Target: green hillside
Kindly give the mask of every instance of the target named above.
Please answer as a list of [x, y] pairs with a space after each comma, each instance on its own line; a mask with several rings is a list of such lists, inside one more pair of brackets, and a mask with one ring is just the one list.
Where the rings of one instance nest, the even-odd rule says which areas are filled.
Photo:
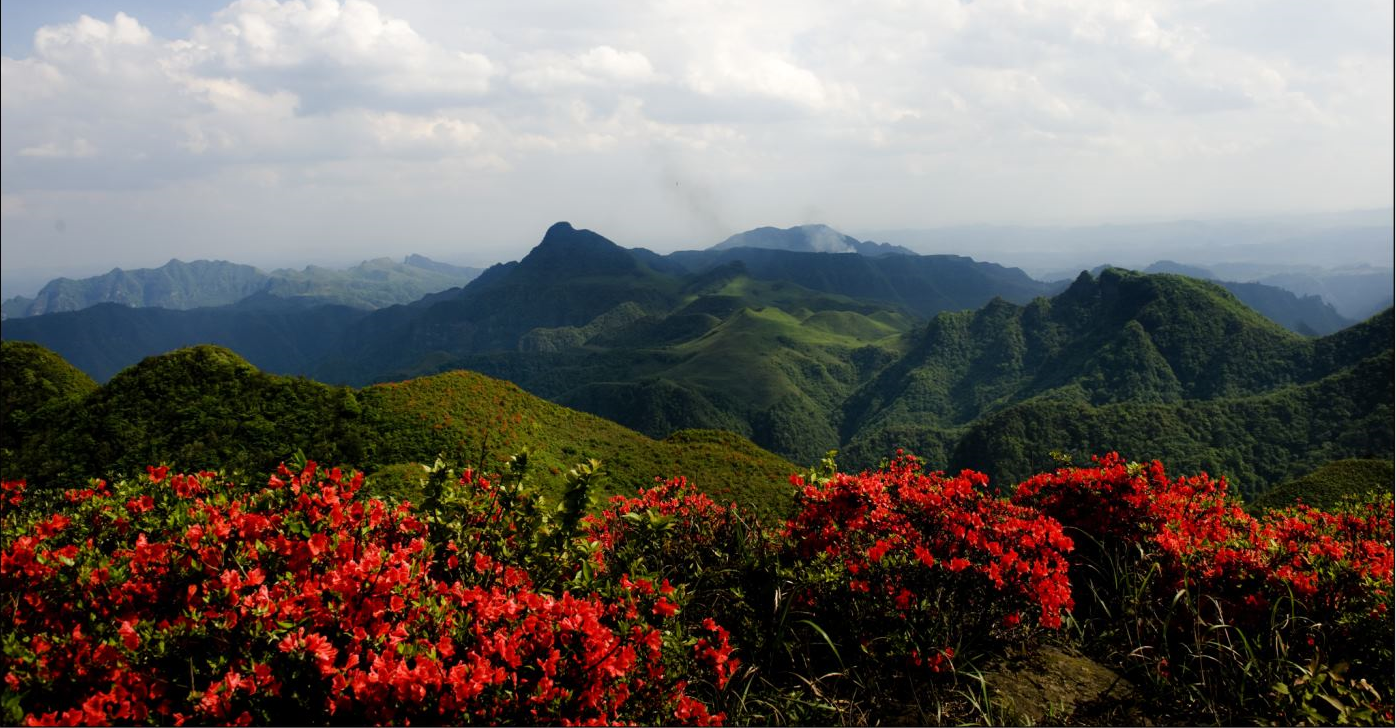
[[606, 494], [630, 493], [659, 479], [685, 474], [701, 489], [721, 500], [735, 500], [766, 512], [783, 511], [793, 495], [783, 485], [797, 467], [728, 432], [684, 430], [657, 441], [599, 417], [546, 402], [519, 389], [516, 385], [468, 371], [456, 371], [402, 382], [370, 386], [358, 391], [366, 425], [375, 433], [373, 461], [380, 465], [418, 461], [443, 452], [451, 462], [465, 463], [491, 471], [499, 470], [510, 456], [526, 448], [535, 473], [546, 490], [560, 488], [563, 474], [576, 463], [599, 459], [611, 477], [602, 485]]
[[1085, 273], [1061, 295], [1019, 306], [998, 300], [979, 310], [938, 316], [914, 338], [907, 354], [854, 395], [846, 403], [843, 435], [850, 440], [881, 428], [912, 426], [954, 428], [1016, 403], [1039, 397], [1099, 406], [1115, 403], [1171, 403], [1258, 394], [1328, 375], [1392, 344], [1389, 330], [1384, 336], [1370, 326], [1319, 340], [1306, 339], [1262, 318], [1215, 284], [1174, 275], [1147, 275], [1107, 268], [1097, 280]]
[[1263, 494], [1251, 506], [1256, 510], [1281, 508], [1300, 502], [1319, 509], [1330, 510], [1342, 505], [1345, 499], [1352, 498], [1364, 499], [1374, 494], [1391, 493], [1396, 487], [1396, 466], [1391, 459], [1345, 459], [1326, 463], [1310, 473], [1284, 483]]
[[530, 331], [525, 351], [444, 358], [433, 363], [438, 370], [469, 369], [512, 381], [530, 392], [565, 405], [593, 413], [657, 438], [690, 427], [734, 431], [799, 463], [812, 463], [839, 444], [837, 415], [844, 399], [898, 352], [901, 334], [913, 327], [915, 319], [893, 307], [810, 290], [790, 283], [753, 280], [737, 267], [689, 283], [672, 313], [640, 315], [638, 305], [615, 309], [582, 326]]
[[164, 462], [192, 471], [224, 464], [231, 470], [264, 471], [291, 455], [298, 448], [327, 462], [361, 462], [370, 451], [352, 389], [263, 373], [227, 348], [202, 345], [146, 359], [80, 399], [71, 400], [53, 419], [49, 427], [22, 430], [17, 458], [4, 464], [5, 477], [24, 477], [46, 484], [85, 482], [88, 478], [130, 474], [152, 463]]
[[1313, 383], [1283, 388], [1266, 394], [1164, 404], [1114, 403], [1097, 407], [1085, 402], [1042, 398], [1023, 403], [972, 423], [958, 440], [947, 462], [952, 469], [973, 462], [993, 463], [987, 471], [999, 483], [1012, 483], [1038, 470], [1052, 467], [1052, 450], [1084, 458], [1087, 454], [1115, 451], [1132, 458], [1154, 457], [1174, 468], [1226, 476], [1248, 499], [1336, 458], [1391, 458], [1393, 434], [1392, 357], [1390, 351]]
[[[5, 459], [4, 478], [28, 477], [34, 484], [71, 484], [136, 472], [147, 464], [163, 462], [183, 471], [217, 467], [235, 471], [265, 472], [299, 452], [325, 463], [352, 463], [398, 488], [422, 470], [407, 463], [432, 463], [440, 454], [453, 464], [497, 471], [509, 457], [527, 448], [537, 481], [547, 490], [560, 488], [566, 469], [592, 458], [601, 460], [609, 476], [604, 493], [630, 493], [660, 477], [690, 474], [698, 487], [723, 500], [734, 499], [768, 513], [782, 511], [791, 501], [786, 479], [797, 467], [730, 433], [679, 432], [659, 442], [594, 416], [573, 411], [527, 394], [515, 385], [465, 371], [357, 390], [261, 372], [226, 348], [199, 346], [144, 360], [98, 388], [47, 397], [43, 405], [55, 408], [53, 417], [5, 430], [17, 437], [16, 457]], [[63, 362], [36, 346], [7, 344], [3, 377], [19, 381], [39, 377]], [[27, 356], [9, 356], [12, 349]]]
[[90, 377], [49, 350], [30, 342], [0, 341], [0, 460], [11, 462], [21, 444], [23, 433], [47, 428], [55, 415], [71, 402], [79, 400], [98, 388]]
[[1004, 484], [1053, 466], [1053, 451], [1085, 456], [1117, 449], [1128, 457], [1161, 459], [1171, 467], [1228, 475], [1249, 497], [1339, 457], [1389, 457], [1392, 450], [1392, 312], [1316, 341], [1288, 332], [1239, 304], [1228, 292], [1209, 283], [1171, 275], [1146, 275], [1109, 269], [1096, 279], [1084, 274], [1064, 294], [1020, 307], [999, 300], [977, 311], [940, 315], [918, 334], [908, 353], [848, 399], [845, 406], [843, 462], [860, 467], [874, 464], [897, 446], [919, 453], [937, 467], [959, 468], [973, 463]]

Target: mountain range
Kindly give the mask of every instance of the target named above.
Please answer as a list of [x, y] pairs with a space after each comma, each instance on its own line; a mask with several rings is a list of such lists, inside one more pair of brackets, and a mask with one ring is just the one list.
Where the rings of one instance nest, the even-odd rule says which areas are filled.
[[262, 294], [283, 298], [368, 309], [417, 300], [425, 295], [469, 283], [481, 270], [450, 265], [412, 254], [399, 263], [387, 258], [365, 261], [344, 271], [311, 265], [302, 270], [279, 269], [266, 273], [252, 266], [220, 261], [197, 260], [188, 263], [175, 259], [156, 269], [114, 270], [102, 275], [79, 280], [60, 278], [50, 281], [33, 297], [16, 297], [6, 300], [0, 307], [5, 319], [81, 310], [104, 303], [178, 310], [232, 305], [250, 296]]
[[[1364, 319], [1393, 305], [1393, 270], [1363, 265], [1324, 269], [1311, 266], [1224, 264], [1207, 267], [1181, 264], [1170, 261], [1159, 261], [1145, 268], [1145, 272], [1172, 272], [1219, 282], [1239, 295], [1241, 287], [1250, 287], [1255, 290], [1282, 289], [1297, 296], [1307, 305], [1310, 298], [1318, 298], [1325, 306], [1330, 306], [1340, 321], [1355, 321]], [[1294, 327], [1276, 318], [1283, 325]]]
[[[1337, 458], [1391, 456], [1391, 311], [1320, 339], [1291, 332], [1244, 305], [1241, 294], [1199, 278], [1107, 268], [1060, 286], [1041, 283], [1019, 270], [957, 256], [911, 256], [874, 249], [838, 253], [731, 246], [663, 255], [616, 245], [598, 234], [559, 222], [521, 261], [492, 266], [468, 285], [371, 311], [260, 294], [227, 306], [181, 311], [113, 306], [5, 321], [4, 339], [38, 341], [102, 381], [145, 356], [196, 343], [223, 344], [262, 369], [355, 386], [469, 370], [512, 382], [534, 395], [606, 418], [656, 440], [691, 428], [730, 431], [796, 463], [811, 463], [836, 448], [845, 467], [868, 467], [902, 446], [925, 456], [934, 467], [976, 466], [1005, 482], [1052, 465], [1052, 451], [1078, 454], [1113, 450], [1231, 476], [1250, 495]], [[822, 229], [778, 235], [782, 247], [818, 247]]]

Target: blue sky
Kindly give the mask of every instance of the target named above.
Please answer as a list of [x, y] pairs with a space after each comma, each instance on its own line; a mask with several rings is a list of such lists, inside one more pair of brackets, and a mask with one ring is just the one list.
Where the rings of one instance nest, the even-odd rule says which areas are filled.
[[58, 25], [70, 23], [83, 14], [98, 18], [110, 18], [118, 10], [138, 18], [157, 35], [173, 37], [186, 32], [228, 4], [225, 0], [182, 0], [176, 3], [165, 0], [150, 0], [114, 3], [109, 0], [12, 0], [3, 4], [3, 22], [0, 26], [0, 54], [13, 58], [21, 58], [32, 54], [34, 30], [45, 25]]
[[3, 3], [0, 216], [6, 270], [157, 266], [170, 258], [223, 258], [262, 265], [313, 260], [332, 262], [415, 252], [474, 265], [519, 256], [555, 220], [567, 219], [629, 245], [663, 250], [707, 246], [748, 227], [823, 222], [852, 231], [971, 224], [1064, 224], [1306, 213], [1392, 205], [1392, 4], [1387, 0], [1316, 3], [1305, 0], [1004, 0], [695, 2], [338, 0], [207, 2], [60, 1]]

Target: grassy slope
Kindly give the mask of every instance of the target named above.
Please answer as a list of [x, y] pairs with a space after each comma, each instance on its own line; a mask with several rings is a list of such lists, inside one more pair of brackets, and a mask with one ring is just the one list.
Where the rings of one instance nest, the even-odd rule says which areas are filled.
[[796, 467], [731, 433], [690, 431], [677, 433], [659, 442], [602, 418], [556, 405], [530, 395], [513, 384], [471, 372], [457, 371], [398, 383], [375, 385], [359, 391], [366, 419], [378, 437], [374, 460], [381, 464], [424, 460], [442, 452], [454, 461], [497, 470], [505, 459], [525, 447], [545, 489], [557, 489], [567, 468], [591, 457], [602, 461], [611, 476], [606, 487], [610, 493], [629, 493], [658, 479], [683, 475], [720, 500], [733, 499], [768, 511], [783, 510], [791, 501], [784, 483]]
[[1306, 475], [1284, 483], [1265, 493], [1251, 505], [1257, 510], [1284, 507], [1299, 502], [1321, 509], [1332, 509], [1348, 497], [1360, 497], [1391, 491], [1396, 485], [1396, 466], [1391, 459], [1345, 459], [1327, 463]]
[[[735, 435], [686, 431], [659, 442], [607, 421], [544, 401], [508, 383], [465, 371], [357, 390], [261, 372], [229, 350], [203, 345], [150, 358], [83, 396], [51, 397], [60, 409], [54, 417], [18, 433], [23, 441], [17, 458], [6, 463], [6, 477], [26, 476], [37, 483], [73, 485], [89, 478], [132, 474], [147, 465], [164, 462], [184, 471], [218, 467], [261, 474], [300, 451], [322, 462], [355, 466], [374, 472], [411, 462], [430, 464], [440, 454], [452, 465], [498, 470], [505, 458], [526, 448], [542, 487], [557, 491], [568, 467], [593, 457], [602, 461], [611, 477], [604, 486], [608, 493], [630, 493], [656, 479], [684, 475], [718, 499], [739, 501], [767, 513], [784, 511], [792, 496], [786, 483], [795, 466]], [[4, 377], [23, 380], [57, 355], [11, 359], [7, 343]]]

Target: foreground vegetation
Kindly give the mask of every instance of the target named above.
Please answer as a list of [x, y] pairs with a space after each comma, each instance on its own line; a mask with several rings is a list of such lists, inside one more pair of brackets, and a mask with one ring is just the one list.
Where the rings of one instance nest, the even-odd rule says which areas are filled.
[[[678, 479], [597, 504], [605, 467], [592, 460], [567, 472], [557, 498], [539, 495], [527, 456], [511, 458], [497, 476], [437, 464], [413, 477], [375, 483], [357, 474], [298, 461], [255, 480], [150, 467], [144, 477], [33, 491], [22, 481], [5, 481], [0, 516], [0, 592], [3, 596], [4, 721], [11, 723], [488, 723], [803, 724], [1084, 722], [1362, 724], [1392, 722], [1392, 501], [1389, 495], [1323, 512], [1301, 506], [1250, 516], [1229, 497], [1226, 483], [1203, 475], [1171, 479], [1159, 463], [1134, 463], [1110, 456], [1034, 476], [999, 496], [980, 473], [926, 473], [910, 455], [859, 475], [841, 473], [831, 464], [790, 482], [791, 518], [765, 521], [744, 507], [722, 505]], [[1126, 696], [1113, 689], [1030, 716], [996, 677], [1015, 656], [1049, 653], [1102, 663], [1135, 687]]]

